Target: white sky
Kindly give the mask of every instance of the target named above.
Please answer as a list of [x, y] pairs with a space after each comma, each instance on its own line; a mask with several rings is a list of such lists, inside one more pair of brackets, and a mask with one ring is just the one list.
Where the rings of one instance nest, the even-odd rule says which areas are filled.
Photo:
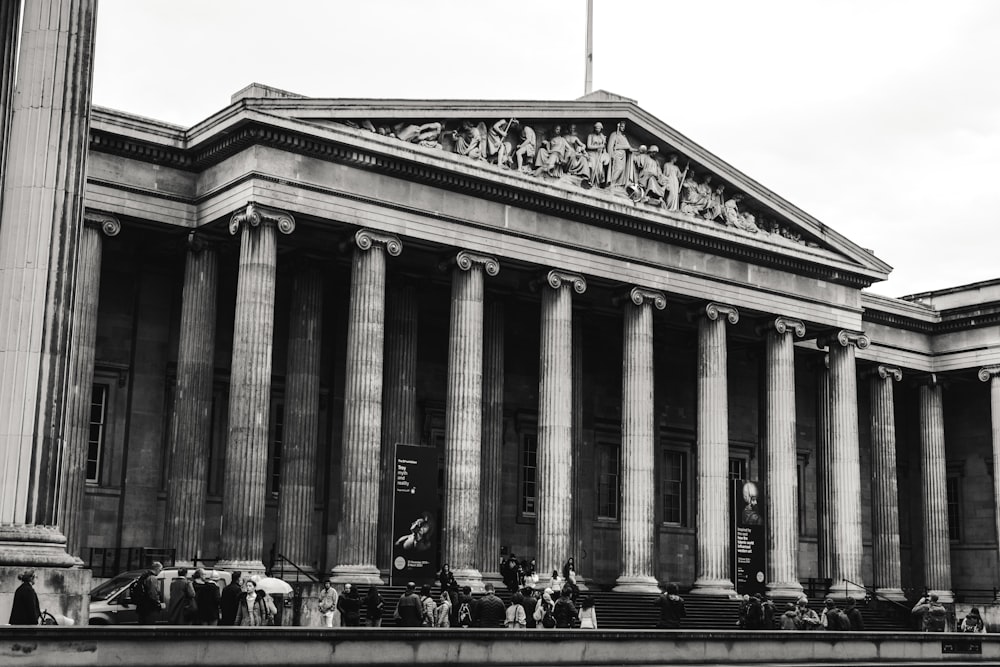
[[[639, 100], [640, 107], [895, 267], [888, 282], [875, 284], [871, 291], [895, 296], [1000, 277], [994, 245], [1000, 237], [1000, 208], [992, 205], [1000, 175], [1000, 2], [904, 0], [595, 0], [593, 86]], [[311, 96], [455, 99], [576, 99], [584, 86], [585, 0], [100, 0], [93, 103], [183, 125], [191, 125], [227, 105], [231, 94], [253, 81]]]

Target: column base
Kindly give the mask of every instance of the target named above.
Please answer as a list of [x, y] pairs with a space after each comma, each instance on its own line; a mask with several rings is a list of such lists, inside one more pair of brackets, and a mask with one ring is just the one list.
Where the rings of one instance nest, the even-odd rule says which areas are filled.
[[833, 582], [827, 592], [827, 596], [836, 599], [843, 599], [852, 598], [856, 600], [861, 600], [867, 597], [867, 591], [863, 586], [843, 580]]
[[9, 618], [15, 590], [22, 582], [17, 579], [26, 569], [33, 569], [36, 576], [34, 588], [39, 600], [40, 609], [54, 615], [59, 625], [87, 625], [89, 618], [89, 593], [92, 587], [92, 575], [90, 570], [82, 568], [82, 561], [66, 552], [66, 539], [56, 527], [18, 524], [1, 524], [0, 529], [0, 622], [4, 623]]
[[[474, 593], [482, 593], [485, 589], [485, 584], [483, 576], [478, 569], [472, 568], [453, 569], [453, 574], [460, 588], [464, 586], [469, 586]], [[495, 583], [494, 588], [499, 588]]]
[[689, 595], [707, 595], [735, 597], [736, 593], [734, 585], [732, 581], [727, 579], [711, 579], [703, 578], [695, 581]]
[[617, 578], [613, 591], [618, 592], [661, 593], [658, 581], [653, 576], [628, 576], [622, 575]]
[[955, 603], [954, 593], [950, 590], [946, 589], [930, 589], [927, 593], [928, 596], [933, 595], [938, 595], [938, 601], [943, 604]]
[[57, 527], [22, 524], [0, 524], [0, 565], [39, 567], [78, 567], [83, 565], [81, 560], [69, 554], [66, 550], [66, 539]]
[[240, 571], [243, 575], [244, 580], [250, 576], [257, 574], [262, 575], [266, 573], [266, 568], [261, 560], [246, 560], [222, 559], [217, 561], [213, 567], [216, 569], [230, 571]]
[[792, 582], [775, 582], [766, 584], [766, 593], [769, 598], [776, 599], [797, 599], [805, 592], [800, 583], [794, 581]]
[[373, 565], [337, 565], [332, 570], [329, 578], [332, 583], [337, 584], [343, 584], [350, 583], [354, 585], [361, 584], [369, 584], [382, 585], [385, 583], [380, 575], [378, 568]]
[[876, 598], [886, 599], [897, 602], [907, 602], [908, 600], [906, 596], [900, 588], [876, 588]]

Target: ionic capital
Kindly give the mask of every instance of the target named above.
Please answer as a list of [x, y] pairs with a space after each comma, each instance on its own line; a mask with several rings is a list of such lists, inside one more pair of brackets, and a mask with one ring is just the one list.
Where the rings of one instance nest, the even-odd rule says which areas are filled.
[[641, 306], [648, 302], [654, 307], [659, 310], [664, 310], [668, 304], [665, 295], [661, 292], [637, 286], [634, 286], [626, 293], [613, 298], [613, 304], [618, 305], [623, 303], [630, 302], [636, 306]]
[[790, 332], [796, 337], [800, 338], [804, 337], [806, 329], [803, 321], [785, 316], [777, 316], [761, 325], [756, 328], [758, 335], [773, 333], [783, 335]]
[[1000, 365], [994, 365], [992, 366], [985, 366], [978, 371], [978, 378], [984, 382], [988, 382], [994, 378], [1000, 377]]
[[897, 367], [888, 366], [879, 364], [875, 370], [876, 374], [882, 379], [886, 379], [890, 378], [898, 382], [902, 380], [902, 370]]
[[729, 323], [734, 325], [738, 323], [739, 319], [739, 312], [736, 307], [716, 302], [709, 302], [702, 307], [698, 306], [692, 311], [692, 315], [699, 316], [703, 315], [713, 321], [717, 320], [723, 315]]
[[120, 232], [121, 228], [121, 224], [118, 218], [111, 214], [87, 209], [84, 213], [84, 224], [90, 227], [98, 229], [107, 236], [112, 237], [117, 236]]
[[471, 270], [473, 266], [481, 266], [487, 275], [492, 276], [498, 275], [500, 268], [499, 261], [494, 257], [463, 250], [457, 253], [454, 257], [444, 261], [439, 264], [439, 270], [445, 270], [453, 265], [461, 270], [466, 271]]
[[831, 347], [835, 342], [844, 347], [852, 345], [859, 349], [867, 349], [870, 345], [870, 338], [866, 336], [863, 332], [844, 329], [817, 338], [817, 346], [821, 349], [825, 347]]
[[585, 277], [575, 274], [555, 269], [550, 271], [546, 274], [545, 281], [549, 287], [556, 289], [560, 289], [565, 282], [570, 284], [575, 292], [582, 295], [587, 289], [587, 285]]
[[354, 240], [358, 248], [362, 250], [368, 250], [378, 246], [382, 246], [390, 256], [397, 256], [401, 254], [402, 250], [402, 244], [399, 238], [393, 235], [381, 233], [367, 229], [360, 229], [354, 235]]
[[291, 214], [281, 211], [260, 206], [250, 201], [245, 208], [232, 214], [229, 224], [230, 235], [235, 235], [244, 224], [252, 227], [256, 227], [262, 224], [274, 224], [280, 232], [287, 235], [292, 233], [295, 228], [295, 221]]

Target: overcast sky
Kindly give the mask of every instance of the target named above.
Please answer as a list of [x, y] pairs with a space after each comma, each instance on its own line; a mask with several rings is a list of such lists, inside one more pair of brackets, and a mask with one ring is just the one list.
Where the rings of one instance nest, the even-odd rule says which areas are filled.
[[[896, 296], [1000, 277], [995, 245], [1000, 237], [1000, 205], [994, 205], [1000, 179], [1000, 1], [706, 0], [595, 0], [593, 86], [635, 99], [648, 112], [895, 267], [888, 281], [874, 285], [870, 291]], [[100, 0], [93, 103], [189, 127], [227, 105], [231, 94], [253, 81], [315, 97], [567, 100], [583, 95], [586, 0], [281, 0]]]

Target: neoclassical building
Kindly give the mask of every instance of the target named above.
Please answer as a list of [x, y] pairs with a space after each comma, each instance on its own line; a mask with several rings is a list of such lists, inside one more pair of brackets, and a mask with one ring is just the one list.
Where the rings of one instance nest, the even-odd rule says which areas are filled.
[[[475, 585], [496, 576], [502, 553], [534, 558], [543, 576], [572, 556], [588, 584], [643, 591], [670, 580], [695, 593], [733, 593], [731, 480], [755, 480], [761, 488], [768, 592], [794, 596], [807, 580], [829, 580], [833, 592], [860, 597], [867, 586], [894, 600], [924, 587], [946, 598], [997, 585], [1000, 406], [1000, 280], [892, 299], [864, 291], [887, 277], [890, 266], [622, 97], [603, 92], [558, 102], [313, 99], [254, 84], [234, 95], [231, 104], [193, 127], [181, 127], [104, 108], [90, 109], [79, 233], [64, 310], [73, 325], [65, 349], [66, 400], [51, 442], [39, 451], [5, 441], [0, 521], [13, 526], [55, 524], [70, 556], [89, 564], [110, 550], [140, 547], [172, 550], [177, 560], [259, 572], [276, 557], [343, 582], [387, 581], [394, 570], [395, 445], [419, 445], [436, 453], [437, 481], [431, 561], [450, 563], [459, 580]], [[49, 481], [17, 490], [43, 450]], [[14, 143], [7, 160], [7, 181], [31, 166]], [[3, 227], [22, 204], [6, 185]], [[18, 236], [0, 236], [0, 253], [11, 251]], [[7, 328], [28, 320], [8, 314]]]

